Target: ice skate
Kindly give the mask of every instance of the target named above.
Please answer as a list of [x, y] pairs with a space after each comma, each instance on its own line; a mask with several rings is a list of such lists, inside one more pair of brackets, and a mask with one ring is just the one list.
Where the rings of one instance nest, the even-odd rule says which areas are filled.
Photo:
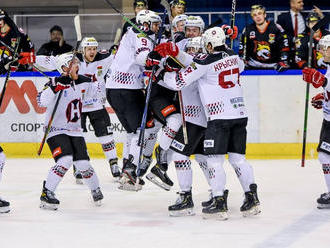
[[131, 162], [133, 158], [129, 158], [129, 161], [127, 162], [123, 168], [121, 177], [119, 181], [120, 182], [120, 186], [118, 188], [122, 190], [133, 191], [137, 191], [141, 190], [143, 185], [145, 184], [143, 180], [140, 177], [138, 181], [137, 179], [136, 170], [136, 165], [135, 165]]
[[140, 172], [139, 176], [142, 177], [145, 175], [152, 162], [152, 158], [151, 156], [147, 157], [149, 156], [143, 156], [143, 159], [140, 166]]
[[114, 159], [110, 159], [109, 162], [111, 173], [114, 178], [117, 179], [120, 177], [120, 170], [118, 164], [118, 159], [116, 158]]
[[75, 166], [73, 166], [73, 172], [76, 182], [76, 184], [82, 185], [83, 183], [83, 181], [82, 174], [77, 170]]
[[229, 191], [227, 190], [225, 190], [223, 196], [219, 196], [213, 197], [212, 203], [208, 206], [202, 209], [203, 217], [205, 219], [228, 220], [228, 213], [227, 200]]
[[243, 204], [240, 209], [243, 215], [243, 217], [245, 217], [259, 214], [261, 211], [259, 208], [260, 203], [257, 194], [257, 186], [256, 184], [252, 184], [249, 186], [250, 190], [251, 191], [245, 192], [245, 198]]
[[40, 197], [41, 202], [40, 204], [40, 208], [50, 210], [57, 210], [60, 202], [59, 201], [55, 196], [55, 193], [47, 189], [45, 186], [46, 180], [45, 182], [44, 180], [43, 185], [42, 193]]
[[173, 183], [169, 177], [168, 177], [167, 173], [158, 167], [158, 165], [152, 167], [151, 172], [147, 174], [146, 178], [153, 183], [158, 186], [165, 190], [169, 191], [173, 185]]
[[206, 207], [211, 205], [213, 201], [213, 195], [211, 190], [209, 190], [209, 200], [205, 201], [204, 200], [201, 204], [202, 207]]
[[317, 208], [320, 209], [330, 209], [330, 191], [329, 193], [325, 193], [321, 194], [321, 195], [317, 200], [318, 205]]
[[2, 213], [6, 213], [10, 212], [10, 203], [6, 201], [1, 198], [0, 199], [0, 214]]
[[193, 203], [191, 191], [187, 192], [178, 192], [179, 196], [175, 204], [168, 207], [169, 215], [170, 216], [174, 217], [189, 216], [195, 215], [193, 208], [194, 208], [194, 203]]
[[100, 189], [100, 187], [96, 188], [98, 189], [92, 190], [91, 191], [91, 192], [94, 202], [96, 206], [101, 206], [102, 203], [101, 202], [102, 199], [104, 198], [102, 193]]

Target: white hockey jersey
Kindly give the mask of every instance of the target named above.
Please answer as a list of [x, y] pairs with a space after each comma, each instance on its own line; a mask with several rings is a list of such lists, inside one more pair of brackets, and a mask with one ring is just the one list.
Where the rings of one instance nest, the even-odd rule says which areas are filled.
[[330, 66], [328, 63], [327, 66], [327, 70], [325, 76], [327, 79], [327, 84], [324, 88], [324, 94], [325, 100], [323, 104], [323, 112], [324, 118], [326, 121], [330, 121]]
[[187, 68], [183, 69], [176, 74], [175, 85], [173, 85], [173, 80], [168, 80], [169, 75], [166, 72], [164, 78], [165, 83], [172, 83], [171, 87], [176, 87], [177, 89], [181, 89], [197, 81], [200, 95], [208, 121], [219, 119], [234, 119], [247, 117], [242, 88], [239, 80], [240, 74], [244, 69], [244, 62], [230, 49], [212, 54], [199, 54]]
[[[85, 89], [91, 85], [96, 85], [91, 82], [90, 78], [83, 76], [79, 75], [79, 77], [74, 88], [73, 87], [63, 90], [63, 92], [56, 111], [54, 117], [47, 139], [56, 135], [65, 134], [71, 136], [83, 136], [81, 125], [82, 99], [82, 93]], [[46, 87], [45, 89], [40, 92], [37, 97], [37, 102], [40, 107], [47, 107], [46, 113], [45, 126], [46, 127], [48, 123], [54, 108], [56, 100], [60, 92], [54, 94], [50, 87]]]
[[[110, 77], [106, 79], [106, 88], [115, 89], [140, 89], [144, 88], [143, 76], [143, 72], [147, 56], [149, 52], [153, 50], [153, 46], [152, 42], [137, 32], [132, 28], [126, 32], [121, 41], [117, 52], [115, 56], [112, 64], [110, 68], [111, 69], [111, 73]], [[155, 34], [146, 32], [153, 41], [155, 38]]]

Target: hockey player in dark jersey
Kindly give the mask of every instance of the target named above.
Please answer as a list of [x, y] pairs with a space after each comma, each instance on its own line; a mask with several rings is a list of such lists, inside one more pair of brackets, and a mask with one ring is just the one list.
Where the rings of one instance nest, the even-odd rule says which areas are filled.
[[317, 109], [323, 109], [323, 121], [321, 130], [320, 135], [319, 144], [317, 149], [318, 153], [318, 159], [322, 166], [324, 176], [327, 188], [327, 192], [322, 194], [317, 200], [318, 208], [323, 209], [325, 208], [330, 209], [330, 36], [329, 34], [322, 37], [319, 42], [318, 50], [323, 56], [325, 65], [327, 66], [327, 70], [325, 75], [313, 68], [309, 68], [307, 67], [302, 70], [303, 76], [303, 80], [313, 85], [314, 88], [323, 88], [323, 92], [319, 93], [313, 97], [311, 102], [313, 106]]
[[[309, 45], [309, 39], [310, 35], [309, 31], [298, 35], [298, 38], [295, 43], [296, 49], [295, 61], [298, 66], [298, 68], [303, 68], [307, 66]], [[320, 51], [317, 50], [317, 45], [320, 39], [326, 35], [330, 34], [328, 30], [323, 29], [323, 30], [319, 29], [318, 30], [314, 32], [313, 38], [312, 59], [311, 64], [313, 68], [317, 68], [322, 69], [326, 68], [327, 66], [322, 55]], [[307, 24], [309, 28], [312, 28], [320, 19], [320, 17], [315, 13], [313, 12], [308, 15], [307, 20]]]
[[[0, 43], [0, 58], [8, 57], [12, 57], [14, 55], [12, 51], [15, 50], [16, 45], [19, 40], [19, 46], [16, 53], [20, 54], [23, 53], [21, 57], [24, 55], [26, 56], [31, 53], [31, 57], [35, 56], [34, 55], [34, 46], [31, 41], [29, 37], [20, 29], [16, 25], [8, 15], [5, 11], [0, 9], [0, 29], [1, 33], [0, 37], [0, 41], [5, 44]], [[11, 66], [16, 68], [16, 69], [21, 71], [33, 69], [31, 65], [27, 63], [20, 63], [14, 62]], [[12, 49], [8, 49], [9, 46]]]
[[[61, 54], [57, 59], [57, 69], [62, 75], [53, 79], [44, 86], [46, 86], [38, 95], [37, 99], [39, 106], [47, 107], [46, 116], [46, 122], [47, 124], [56, 102], [57, 93], [61, 91], [61, 96], [58, 107], [54, 116], [53, 122], [47, 137], [47, 143], [51, 151], [56, 164], [49, 170], [47, 178], [44, 182], [41, 196], [40, 197], [41, 202], [40, 207], [46, 209], [57, 210], [60, 202], [55, 196], [55, 190], [67, 171], [73, 163], [81, 173], [84, 181], [91, 191], [92, 197], [96, 205], [99, 206], [103, 197], [99, 184], [98, 178], [93, 168], [90, 164], [86, 144], [82, 133], [81, 126], [82, 92], [93, 82], [90, 78], [82, 75], [78, 75], [79, 66], [77, 60], [73, 59], [73, 53]], [[76, 86], [71, 87], [72, 83]]]
[[258, 5], [253, 5], [251, 11], [251, 15], [254, 23], [246, 26], [242, 33], [240, 41], [239, 52], [240, 57], [243, 58], [248, 68], [263, 69], [275, 69], [280, 72], [289, 68], [288, 61], [288, 55], [289, 49], [287, 36], [281, 26], [276, 24], [272, 21], [267, 20], [265, 7]]

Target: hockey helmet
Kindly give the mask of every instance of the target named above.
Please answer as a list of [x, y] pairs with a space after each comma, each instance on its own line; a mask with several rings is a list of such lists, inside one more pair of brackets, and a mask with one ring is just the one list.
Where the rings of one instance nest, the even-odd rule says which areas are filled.
[[81, 42], [81, 46], [82, 48], [89, 47], [98, 47], [98, 43], [96, 39], [93, 37], [84, 37], [82, 41]]
[[211, 44], [213, 48], [225, 45], [226, 39], [225, 33], [224, 32], [222, 28], [218, 27], [214, 27], [205, 31], [203, 35], [202, 34], [203, 43], [205, 48], [207, 47], [209, 43]]
[[151, 28], [151, 24], [154, 23], [161, 22], [161, 20], [160, 16], [153, 11], [147, 10], [143, 10], [139, 11], [136, 17], [136, 22], [140, 25], [144, 25], [142, 24], [147, 23]]
[[326, 51], [330, 46], [330, 34], [324, 36], [319, 40], [318, 45], [318, 50], [321, 50]]
[[182, 15], [178, 15], [173, 19], [172, 23], [172, 27], [176, 27], [177, 29], [177, 25], [179, 23], [177, 22], [184, 21], [185, 24], [187, 17], [188, 19], [188, 16], [184, 14], [180, 14]]
[[189, 48], [193, 48], [195, 49], [195, 53], [199, 52], [202, 48], [203, 49], [202, 37], [201, 36], [197, 36], [199, 37], [189, 38], [186, 45], [187, 50]]
[[202, 33], [204, 29], [205, 25], [205, 24], [203, 20], [200, 16], [188, 16], [185, 22], [185, 27], [196, 27], [200, 28], [200, 32]]
[[73, 53], [71, 52], [67, 53], [65, 53], [58, 56], [57, 57], [56, 63], [56, 67], [59, 73], [62, 74], [64, 73], [63, 69], [63, 65], [65, 67], [69, 67], [71, 62], [73, 58]]
[[317, 13], [313, 12], [312, 12], [310, 13], [309, 13], [306, 19], [306, 21], [308, 24], [312, 22], [318, 22], [320, 19], [319, 15]]

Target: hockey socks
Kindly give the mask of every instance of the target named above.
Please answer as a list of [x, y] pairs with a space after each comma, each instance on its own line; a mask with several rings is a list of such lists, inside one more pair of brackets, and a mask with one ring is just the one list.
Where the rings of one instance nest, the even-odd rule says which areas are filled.
[[88, 160], [79, 160], [74, 162], [77, 168], [81, 173], [85, 184], [89, 187], [90, 190], [97, 190], [95, 189], [99, 188], [99, 181], [97, 176], [93, 168]]
[[208, 185], [210, 185], [210, 181], [208, 168], [207, 163], [207, 156], [199, 154], [196, 154], [195, 157], [196, 162], [198, 163], [207, 181]]
[[176, 170], [177, 176], [181, 191], [183, 192], [187, 192], [191, 190], [192, 186], [192, 175], [191, 162], [188, 156], [187, 156], [174, 152], [173, 154], [173, 158]]
[[245, 156], [246, 155], [235, 153], [228, 153], [228, 158], [229, 162], [232, 166], [234, 169], [242, 187], [244, 192], [246, 192], [250, 191], [250, 185], [254, 183], [254, 175], [253, 170], [250, 164], [246, 161]]
[[327, 187], [329, 193], [330, 191], [330, 155], [323, 152], [319, 152], [318, 157], [319, 162], [322, 164], [322, 167], [325, 180]]
[[46, 188], [52, 192], [56, 192], [55, 191], [58, 185], [67, 171], [71, 166], [73, 162], [73, 160], [72, 156], [64, 156], [60, 158], [59, 158], [54, 166], [49, 170], [45, 185]]
[[4, 153], [2, 152], [0, 152], [0, 182], [2, 177], [2, 172], [5, 164], [5, 160], [6, 158]]
[[107, 159], [107, 161], [110, 161], [111, 159], [115, 159], [117, 158], [117, 154], [115, 142], [113, 136], [114, 135], [108, 135], [106, 136], [98, 137], [98, 139], [102, 146], [103, 151]]
[[177, 114], [170, 115], [170, 116], [166, 118], [166, 125], [162, 130], [160, 134], [159, 140], [159, 144], [162, 149], [164, 150], [168, 150], [170, 146], [171, 143], [175, 137], [182, 124], [180, 117], [180, 114], [177, 113]]
[[226, 177], [225, 172], [223, 168], [223, 164], [225, 159], [225, 155], [208, 155], [207, 159], [207, 163], [209, 172], [210, 185], [212, 190], [212, 193], [213, 197], [222, 196], [223, 196], [226, 182]]

